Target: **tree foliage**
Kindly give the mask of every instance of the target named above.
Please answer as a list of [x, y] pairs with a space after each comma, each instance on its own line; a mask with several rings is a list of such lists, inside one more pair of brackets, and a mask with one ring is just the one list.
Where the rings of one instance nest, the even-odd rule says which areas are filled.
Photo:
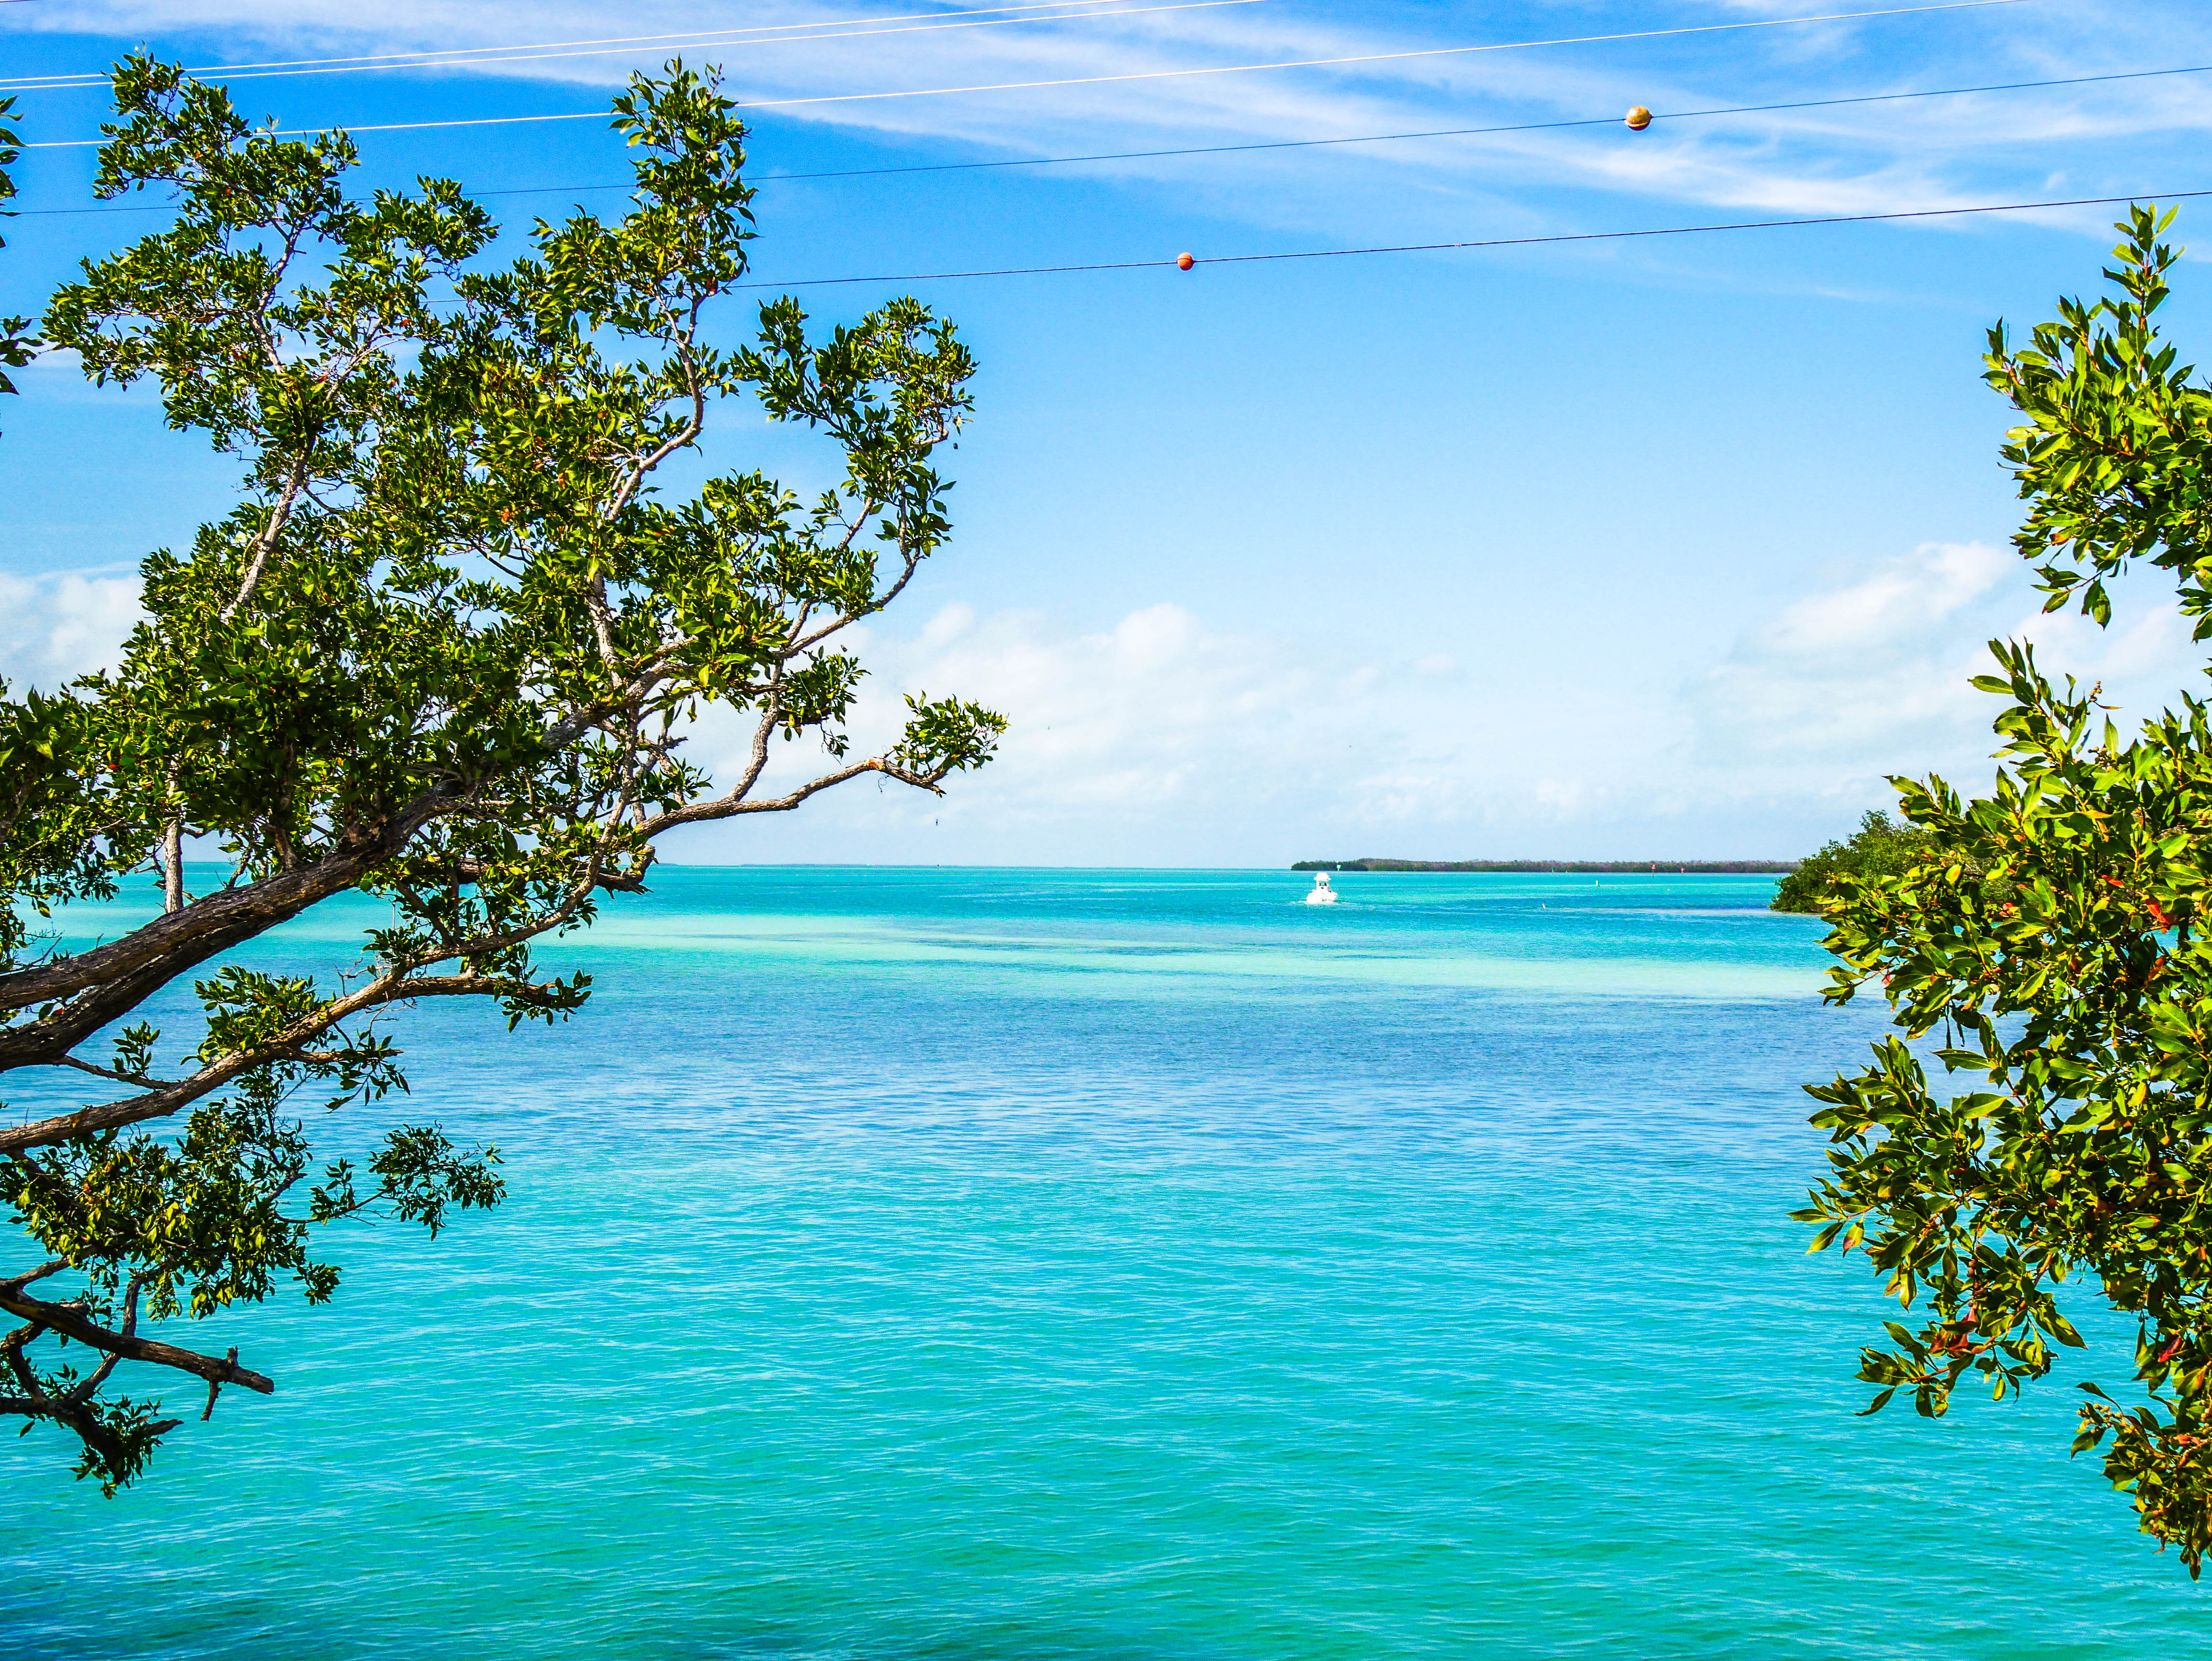
[[[37, 343], [26, 333], [29, 319], [19, 316], [0, 318], [0, 393], [13, 393], [17, 390], [6, 370], [24, 368], [31, 362]], [[20, 139], [14, 125], [14, 97], [0, 98], [0, 216], [14, 216], [15, 210], [5, 206], [18, 192], [9, 169], [21, 158]], [[5, 247], [5, 238], [0, 238], [0, 247]]]
[[1863, 877], [1901, 872], [1928, 843], [1928, 834], [1879, 810], [1869, 810], [1850, 837], [1832, 841], [1781, 879], [1770, 909], [1790, 913], [1819, 914], [1821, 898], [1844, 873]]
[[[739, 123], [713, 76], [674, 64], [615, 99], [611, 122], [634, 158], [629, 210], [532, 226], [521, 257], [499, 260], [493, 220], [451, 179], [422, 178], [412, 192], [352, 190], [355, 148], [341, 131], [291, 143], [245, 123], [222, 90], [138, 57], [118, 66], [97, 192], [170, 192], [174, 222], [83, 271], [52, 299], [41, 331], [100, 384], [155, 383], [173, 429], [202, 433], [241, 473], [236, 508], [143, 563], [146, 613], [117, 671], [0, 702], [0, 1068], [69, 1069], [95, 1098], [0, 1132], [0, 1191], [39, 1253], [0, 1284], [7, 1413], [75, 1433], [82, 1473], [112, 1491], [133, 1479], [173, 1420], [109, 1384], [119, 1363], [155, 1363], [221, 1387], [274, 1388], [260, 1372], [149, 1338], [141, 1327], [260, 1301], [287, 1283], [322, 1302], [340, 1280], [318, 1244], [326, 1226], [371, 1211], [439, 1227], [501, 1196], [497, 1152], [404, 1123], [343, 1158], [313, 1150], [295, 1102], [367, 1108], [406, 1086], [386, 1013], [425, 997], [486, 999], [516, 1025], [566, 1019], [587, 1000], [588, 976], [541, 966], [538, 943], [591, 922], [602, 895], [641, 890], [660, 836], [688, 824], [793, 809], [819, 792], [866, 776], [927, 790], [991, 757], [1002, 719], [962, 700], [910, 697], [904, 732], [878, 755], [853, 757], [847, 726], [864, 669], [842, 640], [895, 599], [947, 536], [946, 486], [932, 461], [968, 413], [971, 358], [950, 325], [906, 299], [818, 336], [794, 300], [763, 303], [749, 343], [720, 344], [711, 318], [745, 272], [753, 222]], [[656, 490], [656, 474], [734, 410], [812, 429], [835, 447], [840, 482], [808, 501], [758, 471], [722, 472], [679, 496]], [[352, 891], [382, 902], [357, 955], [317, 977], [269, 974], [234, 954], [311, 906]], [[114, 940], [69, 952], [41, 919], [147, 874], [161, 880], [162, 915]], [[685, 757], [690, 721], [714, 704], [743, 713], [751, 741], [735, 776], [716, 780]], [[214, 892], [185, 891], [185, 839], [212, 839], [232, 869]], [[781, 788], [763, 783], [779, 745], [814, 738], [828, 759]], [[189, 984], [198, 1013], [179, 1037], [143, 1018], [149, 1000]]]
[[[1813, 1246], [1860, 1250], [1917, 1323], [1888, 1322], [1889, 1346], [1864, 1350], [1859, 1376], [1879, 1387], [1869, 1412], [1905, 1391], [1923, 1415], [1941, 1416], [1962, 1384], [2005, 1397], [2051, 1372], [2057, 1349], [2082, 1342], [2060, 1307], [2062, 1293], [2084, 1284], [2139, 1323], [2128, 1401], [2086, 1381], [2075, 1451], [2101, 1450], [2107, 1476], [2131, 1496], [2143, 1530], [2174, 1548], [2193, 1577], [2212, 1542], [2212, 710], [2192, 696], [2124, 738], [2094, 689], [2052, 683], [2026, 645], [1993, 642], [1998, 671], [1975, 684], [2007, 702], [1996, 721], [2002, 766], [1990, 795], [1969, 800], [1940, 779], [1897, 781], [1904, 818], [1926, 842], [1898, 869], [1842, 873], [1817, 904], [1832, 925], [1833, 1002], [1878, 983], [1899, 1028], [1861, 1069], [1811, 1090], [1832, 1141], [1830, 1172], [1800, 1218], [1820, 1225]], [[2212, 551], [2207, 519], [2212, 396], [2157, 327], [2177, 250], [2159, 240], [2171, 218], [2139, 207], [2124, 222], [2105, 299], [2067, 301], [2022, 344], [1991, 331], [1987, 380], [2021, 412], [2002, 452], [2029, 508], [2016, 545], [2037, 567], [2052, 610], [2073, 602], [2100, 625], [2110, 618], [2107, 581], [2138, 563], [2170, 572], [2200, 640], [2212, 635]], [[1938, 1090], [1930, 1062], [1971, 1087]]]

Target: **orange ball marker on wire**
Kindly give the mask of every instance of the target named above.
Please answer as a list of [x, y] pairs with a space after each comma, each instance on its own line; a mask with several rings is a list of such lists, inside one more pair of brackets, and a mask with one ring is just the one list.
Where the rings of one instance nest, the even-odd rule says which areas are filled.
[[1644, 106], [1638, 105], [1630, 108], [1624, 118], [1626, 124], [1631, 130], [1640, 132], [1649, 127], [1654, 118], [1651, 111]]
[[1196, 263], [1192, 253], [1185, 252], [1179, 254], [1175, 262], [1179, 270], [1188, 272]]

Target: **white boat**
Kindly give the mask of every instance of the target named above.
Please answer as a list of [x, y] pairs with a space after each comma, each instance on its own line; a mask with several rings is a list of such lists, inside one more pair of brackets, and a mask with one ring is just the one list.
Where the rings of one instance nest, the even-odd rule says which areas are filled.
[[1339, 900], [1328, 872], [1316, 873], [1315, 887], [1304, 897], [1306, 904], [1334, 904]]

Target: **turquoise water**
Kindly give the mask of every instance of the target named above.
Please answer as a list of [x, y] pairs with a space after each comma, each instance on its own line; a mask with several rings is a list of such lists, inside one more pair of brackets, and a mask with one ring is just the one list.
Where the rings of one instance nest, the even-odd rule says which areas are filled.
[[[1343, 875], [1336, 909], [1304, 908], [1293, 873], [676, 869], [564, 953], [598, 977], [593, 1007], [568, 1030], [504, 1036], [485, 1013], [428, 1008], [408, 1018], [417, 1114], [501, 1144], [514, 1198], [430, 1244], [392, 1228], [350, 1239], [349, 1284], [329, 1310], [285, 1304], [198, 1333], [278, 1378], [273, 1399], [228, 1393], [212, 1423], [179, 1431], [147, 1484], [112, 1503], [68, 1479], [50, 1432], [0, 1451], [0, 1631], [10, 1657], [591, 1657], [1243, 1661], [1247, 1658], [2212, 1655], [2201, 1596], [2067, 1443], [2074, 1377], [2125, 1378], [2126, 1334], [2084, 1320], [2094, 1348], [2027, 1403], [1859, 1421], [1854, 1354], [1887, 1310], [1856, 1265], [1808, 1256], [1786, 1213], [1820, 1162], [1796, 1085], [1844, 1065], [1877, 1029], [1873, 1013], [1822, 1008], [1816, 923], [1765, 912], [1763, 879]], [[358, 922], [332, 915], [293, 932], [268, 960], [307, 962]]]

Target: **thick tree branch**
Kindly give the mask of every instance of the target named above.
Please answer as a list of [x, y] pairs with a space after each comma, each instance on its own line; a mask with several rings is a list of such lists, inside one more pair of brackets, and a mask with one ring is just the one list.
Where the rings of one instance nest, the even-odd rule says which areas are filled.
[[70, 1267], [67, 1259], [53, 1259], [17, 1275], [0, 1281], [0, 1293], [13, 1293], [20, 1291], [21, 1287], [40, 1280], [49, 1278]]
[[[102, 1013], [88, 1024], [59, 1010], [31, 1026], [0, 1032], [0, 1070], [57, 1056], [84, 1036], [142, 1001], [147, 991], [212, 956], [263, 932], [349, 886], [428, 823], [456, 806], [454, 792], [442, 788], [425, 793], [370, 833], [331, 850], [314, 863], [204, 897], [105, 946], [0, 976], [0, 1012], [61, 1001], [92, 988], [103, 989], [151, 967], [161, 972], [143, 990], [134, 989], [127, 1002], [101, 997], [96, 1006]], [[46, 1037], [35, 1044], [18, 1041], [43, 1027]], [[58, 1045], [56, 1034], [75, 1030], [76, 1037]]]
[[263, 1374], [236, 1366], [235, 1360], [210, 1356], [153, 1340], [143, 1339], [98, 1326], [69, 1305], [42, 1301], [6, 1287], [0, 1287], [0, 1309], [106, 1354], [173, 1368], [217, 1384], [237, 1384], [266, 1396], [274, 1392], [275, 1383]]

